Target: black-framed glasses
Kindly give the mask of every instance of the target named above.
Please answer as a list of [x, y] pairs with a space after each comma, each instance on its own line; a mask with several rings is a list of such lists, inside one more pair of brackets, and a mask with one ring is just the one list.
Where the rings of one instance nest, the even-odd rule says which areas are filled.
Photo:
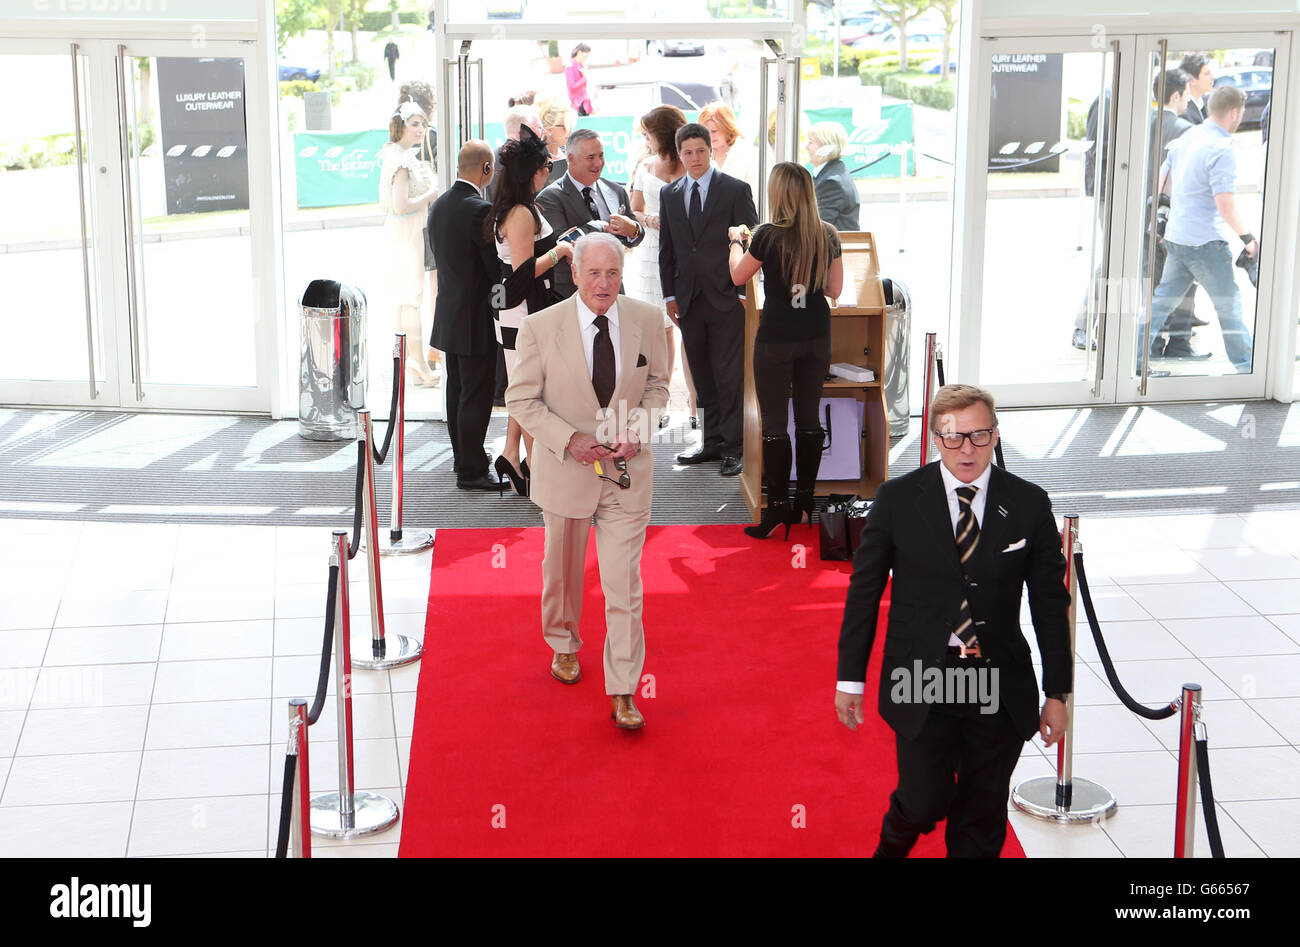
[[996, 429], [990, 428], [967, 432], [950, 432], [942, 433], [937, 431], [933, 432], [939, 440], [943, 447], [950, 449], [960, 449], [963, 445], [965, 439], [969, 438], [973, 447], [985, 447], [991, 443]]

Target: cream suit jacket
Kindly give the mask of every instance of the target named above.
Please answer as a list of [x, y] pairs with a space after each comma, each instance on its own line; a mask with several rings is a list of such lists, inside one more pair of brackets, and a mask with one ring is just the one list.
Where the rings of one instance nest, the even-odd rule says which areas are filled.
[[627, 463], [632, 487], [620, 493], [620, 503], [628, 510], [648, 510], [652, 501], [653, 461], [649, 436], [668, 399], [668, 356], [660, 309], [619, 294], [617, 301], [619, 317], [621, 369], [609, 407], [621, 420], [601, 426], [600, 406], [592, 385], [579, 325], [576, 296], [524, 318], [516, 340], [516, 362], [505, 397], [509, 413], [537, 442], [529, 460], [531, 470], [530, 497], [545, 511], [572, 518], [590, 517], [597, 508], [603, 484], [591, 466], [584, 466], [567, 453], [567, 443], [576, 431], [611, 440], [625, 426], [632, 426], [642, 439], [642, 451]]

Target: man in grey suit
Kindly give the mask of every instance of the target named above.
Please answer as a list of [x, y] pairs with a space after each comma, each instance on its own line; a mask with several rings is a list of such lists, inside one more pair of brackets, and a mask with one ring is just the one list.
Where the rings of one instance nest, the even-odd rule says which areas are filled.
[[[604, 166], [604, 152], [598, 133], [589, 129], [577, 129], [566, 140], [567, 173], [538, 194], [537, 205], [557, 234], [576, 226], [584, 225], [598, 220], [604, 222], [606, 232], [614, 236], [627, 248], [635, 247], [645, 238], [644, 228], [631, 216], [629, 196], [622, 186], [600, 176]], [[553, 269], [553, 286], [561, 298], [571, 297], [576, 290], [569, 261], [561, 260]]]

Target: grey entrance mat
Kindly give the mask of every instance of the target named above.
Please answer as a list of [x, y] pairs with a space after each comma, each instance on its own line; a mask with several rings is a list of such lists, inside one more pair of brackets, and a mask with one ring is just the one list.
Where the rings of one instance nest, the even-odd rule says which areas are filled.
[[[60, 519], [348, 527], [351, 522], [356, 450], [353, 443], [320, 443], [299, 438], [296, 422], [244, 417], [0, 409], [0, 516]], [[1008, 469], [1049, 489], [1058, 513], [1227, 512], [1300, 507], [1300, 405], [1245, 403], [1002, 411], [1000, 419]], [[530, 502], [513, 495], [459, 491], [455, 486], [446, 426], [439, 421], [407, 424], [404, 525], [412, 527], [540, 526], [541, 514]], [[749, 521], [736, 480], [718, 476], [717, 466], [675, 467], [673, 455], [699, 442], [680, 413], [656, 436], [653, 523], [740, 523]], [[912, 418], [912, 431], [891, 448], [891, 474], [904, 473], [917, 465], [919, 419]], [[390, 462], [377, 471], [380, 523], [388, 524]], [[489, 433], [489, 450], [500, 445], [506, 417], [495, 415]]]

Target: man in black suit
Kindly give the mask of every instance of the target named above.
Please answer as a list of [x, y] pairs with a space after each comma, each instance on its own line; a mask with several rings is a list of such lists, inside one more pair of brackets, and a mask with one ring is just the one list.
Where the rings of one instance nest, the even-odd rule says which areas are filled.
[[488, 459], [483, 447], [492, 407], [497, 350], [490, 298], [491, 287], [500, 273], [494, 246], [486, 239], [483, 223], [491, 205], [483, 198], [483, 187], [493, 176], [493, 152], [485, 141], [471, 139], [459, 152], [457, 180], [429, 209], [428, 230], [435, 255], [444, 274], [455, 274], [442, 280], [436, 297], [431, 344], [444, 353], [447, 370], [446, 409], [458, 488], [467, 489], [498, 490], [498, 482], [488, 475]]
[[[899, 780], [884, 818], [876, 857], [905, 857], [919, 836], [945, 817], [948, 857], [997, 857], [1005, 840], [1010, 779], [1025, 743], [1037, 729], [1049, 747], [1064, 735], [1072, 676], [1064, 559], [1049, 498], [1041, 488], [990, 464], [998, 434], [992, 397], [976, 387], [951, 385], [941, 388], [932, 405], [930, 423], [942, 460], [883, 484], [871, 505], [855, 558], [838, 647], [837, 716], [850, 730], [863, 721], [862, 695], [882, 591], [892, 571], [892, 587], [878, 708], [895, 733]], [[1028, 586], [1031, 616], [1042, 660], [1045, 701], [1040, 712], [1030, 652], [1019, 625], [1021, 590]]]
[[661, 190], [659, 269], [667, 313], [680, 330], [696, 388], [703, 432], [701, 447], [694, 452], [679, 454], [676, 461], [686, 465], [721, 459], [720, 474], [731, 477], [742, 472], [743, 438], [743, 387], [744, 323], [743, 289], [730, 281], [728, 228], [741, 225], [757, 226], [757, 215], [749, 185], [716, 169], [711, 163], [711, 140], [707, 127], [691, 122], [677, 129], [675, 140], [679, 157], [687, 173]]
[[1189, 52], [1183, 58], [1177, 67], [1190, 76], [1187, 91], [1186, 109], [1183, 114], [1187, 121], [1195, 125], [1202, 124], [1205, 119], [1205, 97], [1213, 88], [1215, 79], [1209, 59], [1199, 52]]
[[[565, 145], [567, 172], [538, 193], [537, 202], [539, 208], [557, 234], [574, 227], [598, 220], [605, 223], [605, 232], [615, 236], [626, 248], [637, 246], [645, 237], [644, 229], [631, 215], [628, 194], [622, 186], [601, 176], [604, 166], [604, 153], [599, 134], [590, 129], [578, 129], [569, 135]], [[577, 292], [569, 260], [560, 260], [553, 269], [555, 291], [562, 298], [568, 298]]]

